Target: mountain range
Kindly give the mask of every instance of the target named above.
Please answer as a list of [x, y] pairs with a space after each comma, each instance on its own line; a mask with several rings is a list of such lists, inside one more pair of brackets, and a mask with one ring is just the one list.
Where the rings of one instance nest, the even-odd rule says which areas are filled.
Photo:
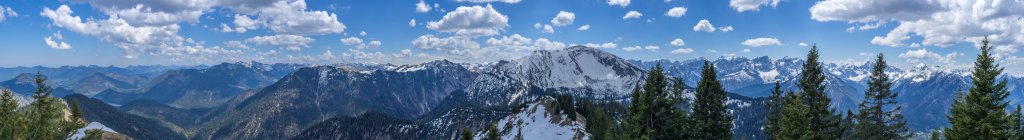
[[[558, 50], [539, 50], [519, 59], [478, 64], [458, 63], [442, 60], [406, 65], [376, 64], [343, 64], [321, 65], [289, 64], [265, 64], [254, 62], [223, 63], [211, 66], [132, 66], [128, 67], [68, 66], [57, 68], [34, 67], [0, 68], [0, 74], [10, 74], [12, 79], [0, 82], [0, 87], [10, 88], [25, 100], [35, 88], [32, 70], [46, 75], [60, 92], [56, 96], [85, 102], [86, 118], [134, 138], [179, 139], [450, 139], [456, 138], [464, 127], [478, 132], [490, 123], [498, 123], [503, 137], [514, 137], [521, 134], [528, 138], [581, 138], [587, 135], [583, 116], [569, 120], [567, 114], [552, 112], [552, 96], [570, 96], [579, 101], [628, 103], [632, 88], [644, 80], [647, 69], [660, 64], [669, 76], [681, 78], [690, 89], [680, 96], [691, 101], [703, 61], [709, 61], [716, 65], [719, 79], [728, 93], [727, 105], [734, 116], [734, 138], [763, 139], [761, 129], [765, 98], [776, 81], [787, 90], [794, 90], [804, 61], [798, 58], [740, 57], [701, 58], [689, 60], [628, 60], [594, 48], [576, 46]], [[893, 78], [893, 90], [899, 94], [898, 99], [912, 131], [925, 131], [949, 125], [945, 117], [957, 89], [966, 89], [971, 80], [969, 71], [942, 68], [937, 66], [919, 65], [904, 69], [889, 67], [885, 72]], [[862, 100], [871, 63], [845, 65], [825, 63], [827, 91], [837, 112], [856, 111], [857, 104]], [[1024, 102], [1024, 78], [1007, 75], [1011, 105]], [[610, 116], [624, 116], [621, 111]]]

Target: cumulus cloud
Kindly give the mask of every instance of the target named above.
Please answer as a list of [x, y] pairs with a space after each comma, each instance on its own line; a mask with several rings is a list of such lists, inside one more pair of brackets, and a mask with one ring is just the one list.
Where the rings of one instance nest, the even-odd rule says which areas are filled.
[[353, 37], [347, 37], [349, 38], [344, 38], [340, 39], [340, 42], [345, 45], [358, 45], [363, 43], [363, 40], [359, 38]]
[[44, 38], [44, 43], [48, 46], [53, 49], [58, 49], [62, 50], [71, 49], [72, 47], [68, 44], [64, 42], [58, 41], [54, 41], [54, 38], [56, 38], [56, 40], [61, 40], [63, 39], [62, 34], [58, 31], [52, 35]]
[[[62, 5], [56, 9], [44, 8], [40, 15], [49, 19], [53, 22], [52, 25], [83, 35], [96, 37], [104, 42], [111, 43], [125, 51], [124, 58], [135, 58], [140, 54], [150, 53], [148, 52], [167, 55], [174, 55], [178, 51], [184, 50], [189, 40], [176, 34], [180, 28], [177, 24], [173, 24], [160, 26], [134, 26], [129, 24], [126, 20], [115, 17], [111, 17], [104, 20], [96, 20], [90, 19], [84, 20], [80, 17], [71, 15], [74, 12], [66, 5]], [[198, 47], [192, 46], [191, 49], [207, 49], [204, 47]]]
[[651, 45], [652, 46], [648, 46], [644, 47], [644, 49], [652, 51], [655, 51], [661, 48], [659, 46], [655, 46]]
[[723, 32], [729, 32], [733, 30], [734, 28], [731, 26], [727, 26], [723, 27], [719, 27], [718, 29]]
[[798, 46], [800, 46], [804, 47], [809, 46], [808, 44], [804, 42], [800, 42], [799, 44], [798, 42]]
[[429, 12], [431, 9], [431, 8], [424, 0], [420, 0], [419, 2], [415, 4], [416, 6], [416, 12], [425, 13]]
[[632, 47], [626, 47], [621, 49], [624, 51], [625, 51], [629, 52], [638, 50], [643, 49], [639, 46], [634, 46]]
[[408, 23], [409, 26], [411, 27], [415, 27], [416, 25], [416, 20], [415, 19], [411, 19]]
[[308, 44], [313, 42], [316, 40], [311, 38], [297, 35], [273, 35], [271, 36], [258, 36], [246, 39], [245, 38], [245, 42], [258, 45], [271, 46], [276, 46], [283, 47], [287, 50], [298, 51], [304, 47], [308, 47], [307, 43]]
[[500, 2], [513, 4], [518, 3], [522, 0], [454, 0], [457, 2], [464, 2], [481, 3], [487, 3]]
[[577, 30], [583, 31], [588, 30], [590, 29], [590, 25], [582, 25], [584, 26], [580, 26]]
[[636, 11], [630, 11], [626, 13], [622, 18], [623, 19], [632, 19], [630, 18], [637, 19], [644, 15], [643, 14]]
[[953, 52], [946, 55], [941, 55], [935, 52], [929, 51], [926, 49], [920, 49], [916, 50], [910, 50], [898, 56], [902, 58], [906, 58], [908, 62], [913, 63], [918, 63], [922, 60], [927, 59], [931, 59], [941, 63], [950, 64], [955, 63], [955, 59], [959, 56], [963, 56], [963, 53]]
[[500, 47], [507, 50], [518, 52], [523, 52], [537, 50], [546, 50], [561, 49], [565, 47], [565, 43], [550, 40], [545, 38], [539, 38], [535, 40], [530, 38], [524, 37], [518, 34], [514, 34], [510, 36], [504, 36], [500, 38], [491, 38], [486, 41], [486, 45], [490, 47]]
[[18, 13], [14, 11], [9, 7], [7, 7], [0, 5], [0, 22], [3, 22], [8, 17], [14, 17], [18, 16]]
[[569, 25], [573, 23], [575, 18], [575, 14], [570, 12], [563, 11], [559, 11], [559, 12], [556, 16], [556, 17], [551, 20], [550, 23], [556, 26], [564, 26]]
[[730, 0], [730, 4], [729, 6], [734, 9], [738, 12], [751, 11], [759, 11], [761, 6], [767, 6], [776, 7], [781, 0]]
[[742, 41], [742, 45], [750, 46], [751, 47], [758, 47], [772, 45], [781, 45], [782, 43], [776, 38], [770, 38], [763, 37], [759, 38], [755, 38], [746, 40], [743, 42]]
[[478, 48], [481, 46], [474, 41], [468, 38], [460, 36], [454, 36], [441, 38], [430, 34], [426, 34], [428, 35], [423, 35], [412, 41], [413, 46], [415, 46], [420, 49], [427, 50], [450, 50], [464, 48]]
[[685, 15], [687, 11], [687, 8], [683, 7], [676, 7], [672, 8], [665, 13], [666, 16], [673, 17], [681, 17]]
[[679, 38], [672, 40], [670, 43], [670, 45], [677, 46], [684, 46], [685, 44], [684, 40], [680, 38]]
[[543, 27], [543, 28], [542, 32], [545, 33], [554, 33], [554, 30], [552, 26], [547, 24], [546, 23]]
[[1005, 45], [1020, 46], [1024, 45], [1024, 31], [1018, 29], [1024, 28], [1024, 22], [1021, 22], [1020, 17], [1024, 16], [1024, 3], [1017, 1], [993, 0], [948, 0], [944, 1], [924, 0], [902, 0], [898, 1], [880, 0], [832, 0], [819, 2], [810, 8], [811, 18], [818, 21], [843, 21], [853, 24], [864, 24], [865, 29], [871, 29], [876, 25], [880, 26], [887, 22], [894, 22], [898, 23], [896, 27], [892, 29], [884, 36], [876, 36], [871, 40], [871, 44], [896, 47], [906, 46], [905, 41], [916, 35], [924, 39], [919, 42], [910, 42], [922, 45], [944, 47], [966, 42], [980, 44], [980, 40], [985, 36], [989, 36], [994, 45]]
[[607, 0], [607, 2], [609, 5], [616, 6], [625, 7], [629, 5], [630, 4], [630, 0]]
[[676, 49], [670, 52], [672, 54], [688, 54], [694, 52], [694, 50], [690, 48], [679, 48], [681, 49]]
[[[615, 43], [609, 42], [607, 43], [598, 44], [594, 43], [588, 43], [581, 45], [584, 46], [594, 48], [604, 48], [609, 49], [616, 48], [617, 45]], [[572, 46], [576, 46], [574, 43], [573, 45], [569, 45]]]
[[456, 8], [455, 10], [448, 13], [439, 21], [432, 21], [427, 23], [427, 28], [433, 30], [443, 32], [453, 32], [457, 35], [469, 37], [487, 36], [496, 35], [508, 25], [508, 17], [495, 10], [490, 4], [485, 7], [481, 6], [464, 7], [466, 6]]
[[709, 21], [705, 19], [706, 20], [700, 20], [693, 28], [694, 31], [713, 32], [717, 29], [709, 22]]

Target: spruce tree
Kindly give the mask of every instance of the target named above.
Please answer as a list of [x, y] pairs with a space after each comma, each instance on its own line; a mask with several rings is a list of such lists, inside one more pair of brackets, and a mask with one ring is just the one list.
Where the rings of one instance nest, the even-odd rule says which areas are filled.
[[[36, 101], [30, 104], [30, 108], [28, 114], [29, 121], [28, 124], [30, 125], [28, 131], [32, 132], [26, 137], [29, 139], [39, 139], [46, 140], [65, 139], [75, 132], [76, 129], [83, 127], [85, 125], [81, 118], [66, 118], [63, 116], [65, 107], [62, 100], [52, 97], [52, 88], [46, 84], [46, 78], [41, 73], [37, 73], [35, 81], [37, 89], [34, 93], [33, 97]], [[81, 116], [81, 111], [80, 113], [76, 116]]]
[[9, 140], [16, 139], [25, 139], [25, 134], [28, 134], [25, 130], [25, 118], [22, 116], [23, 114], [17, 111], [18, 107], [18, 101], [14, 99], [14, 94], [8, 89], [2, 89], [2, 96], [0, 96], [0, 139], [5, 139]]
[[767, 110], [766, 115], [764, 122], [764, 129], [767, 139], [774, 139], [775, 135], [779, 134], [779, 122], [781, 118], [781, 113], [783, 109], [784, 102], [783, 101], [783, 92], [780, 84], [777, 80], [774, 87], [771, 92], [769, 99], [765, 105]]
[[856, 131], [855, 126], [858, 123], [853, 112], [849, 110], [847, 110], [846, 115], [845, 113], [844, 118], [841, 123], [841, 127], [843, 128], [842, 137], [844, 139], [850, 140], [857, 139], [855, 135]]
[[655, 67], [650, 70], [642, 87], [638, 85], [634, 89], [632, 96], [632, 103], [628, 110], [629, 112], [624, 120], [624, 129], [627, 138], [638, 139], [682, 139], [687, 137], [687, 131], [682, 130], [681, 123], [685, 123], [679, 118], [685, 118], [683, 110], [678, 107], [677, 100], [672, 97], [667, 89], [668, 83], [662, 69], [660, 63]]
[[1024, 140], [1024, 123], [1022, 119], [1021, 109], [1020, 105], [1017, 105], [1015, 111], [1010, 114], [1009, 114], [1008, 118], [1010, 122], [1008, 127], [1007, 130], [1011, 135], [1010, 139]]
[[843, 131], [840, 125], [840, 118], [834, 113], [834, 109], [829, 106], [831, 102], [829, 96], [825, 91], [826, 87], [823, 83], [825, 79], [824, 70], [819, 60], [818, 48], [814, 45], [808, 54], [799, 78], [799, 83], [800, 93], [807, 108], [807, 120], [809, 129], [803, 134], [802, 138], [813, 139], [840, 139]]
[[910, 137], [906, 126], [906, 122], [901, 112], [902, 107], [898, 105], [896, 100], [897, 94], [891, 90], [892, 83], [889, 77], [884, 71], [887, 66], [883, 54], [878, 54], [874, 64], [868, 84], [868, 89], [865, 93], [864, 99], [859, 106], [859, 114], [855, 116], [857, 124], [854, 128], [856, 131], [855, 138], [860, 139], [905, 139]]
[[783, 110], [780, 113], [781, 116], [778, 125], [778, 132], [772, 136], [774, 139], [787, 140], [794, 140], [801, 139], [810, 129], [807, 121], [808, 117], [808, 111], [807, 107], [803, 102], [803, 98], [801, 94], [796, 94], [789, 91], [784, 98], [782, 103], [784, 104]]
[[586, 126], [588, 131], [591, 135], [590, 139], [597, 140], [605, 140], [605, 135], [608, 129], [612, 129], [612, 123], [614, 123], [605, 112], [602, 108], [598, 107], [594, 107], [593, 112], [588, 118], [589, 123]]
[[932, 130], [930, 134], [930, 138], [928, 139], [933, 140], [940, 140], [941, 138], [942, 133], [941, 135], [938, 130]]
[[982, 41], [981, 52], [977, 57], [971, 79], [973, 84], [965, 95], [959, 95], [951, 107], [950, 113], [947, 117], [952, 126], [946, 129], [945, 136], [948, 139], [974, 139], [978, 138], [1007, 139], [1012, 135], [1007, 129], [1009, 124], [1007, 114], [1005, 110], [1008, 104], [1004, 99], [1009, 95], [1006, 85], [1007, 81], [1005, 79], [997, 81], [997, 77], [1002, 73], [1003, 69], [994, 61], [996, 61], [990, 53], [992, 48], [989, 44], [987, 37]]
[[725, 140], [732, 139], [732, 135], [731, 131], [732, 127], [732, 118], [725, 105], [726, 99], [727, 99], [725, 91], [717, 78], [714, 65], [705, 60], [702, 70], [701, 79], [696, 89], [695, 98], [692, 110], [696, 125], [696, 136], [703, 139], [714, 139]]
[[461, 139], [464, 140], [473, 140], [473, 135], [469, 128], [464, 128], [462, 132], [462, 134]]
[[496, 128], [496, 124], [494, 123], [490, 123], [487, 130], [486, 136], [484, 140], [500, 140], [499, 135], [498, 129]]

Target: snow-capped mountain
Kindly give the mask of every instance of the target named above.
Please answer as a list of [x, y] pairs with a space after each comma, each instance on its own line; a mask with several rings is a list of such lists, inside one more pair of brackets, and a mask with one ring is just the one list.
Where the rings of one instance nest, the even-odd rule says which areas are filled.
[[431, 111], [454, 91], [466, 87], [477, 75], [457, 64], [444, 60], [440, 60], [416, 65], [407, 65], [375, 70], [353, 70], [331, 66], [318, 66], [299, 69], [271, 85], [251, 94], [246, 94], [230, 101], [226, 105], [216, 109], [223, 112], [212, 117], [214, 122], [225, 122], [206, 126], [198, 136], [207, 139], [253, 139], [260, 138], [283, 139], [292, 137], [318, 122], [337, 117], [355, 116], [367, 112], [378, 112], [402, 119], [412, 119]]
[[[586, 132], [584, 118], [580, 114], [574, 115], [578, 118], [569, 118], [570, 116], [556, 111], [554, 106], [555, 102], [553, 98], [547, 97], [532, 103], [526, 104], [526, 106], [520, 110], [513, 113], [497, 122], [496, 124], [501, 139], [515, 139], [518, 137], [522, 139], [553, 139], [566, 140], [587, 139], [590, 134]], [[487, 132], [478, 132], [475, 137], [478, 138], [484, 138]]]
[[483, 71], [473, 84], [465, 89], [470, 102], [475, 102], [488, 105], [510, 105], [524, 101], [531, 88], [538, 88], [542, 90], [555, 90], [557, 94], [571, 94], [579, 98], [610, 99], [627, 97], [633, 87], [644, 78], [643, 70], [616, 56], [597, 49], [580, 46], [576, 46], [560, 50], [538, 50], [525, 57], [510, 61], [502, 61]]

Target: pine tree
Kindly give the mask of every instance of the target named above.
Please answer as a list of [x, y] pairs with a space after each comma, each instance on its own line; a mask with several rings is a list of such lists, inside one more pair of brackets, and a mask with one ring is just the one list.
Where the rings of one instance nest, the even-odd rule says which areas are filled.
[[1007, 119], [1010, 121], [1009, 126], [1007, 129], [1011, 135], [1010, 139], [1024, 140], [1024, 123], [1022, 119], [1021, 109], [1020, 105], [1017, 105], [1015, 111], [1010, 114], [1009, 114]]
[[779, 134], [779, 122], [781, 118], [781, 113], [783, 109], [784, 102], [783, 101], [783, 92], [780, 84], [777, 80], [773, 89], [766, 104], [766, 117], [764, 123], [764, 129], [766, 136], [767, 134], [767, 139], [774, 139], [775, 135]]
[[657, 66], [649, 71], [642, 88], [638, 84], [634, 90], [632, 96], [632, 103], [628, 110], [628, 115], [623, 122], [624, 129], [627, 138], [640, 139], [682, 139], [688, 136], [683, 129], [681, 123], [685, 123], [679, 118], [686, 118], [682, 109], [677, 106], [677, 100], [672, 97], [666, 89], [668, 82], [659, 63]]
[[472, 133], [469, 128], [464, 128], [462, 132], [462, 140], [473, 140], [473, 136]]
[[732, 127], [732, 118], [725, 105], [726, 97], [725, 91], [720, 83], [717, 79], [714, 65], [705, 60], [700, 81], [697, 88], [696, 87], [695, 100], [693, 106], [693, 117], [695, 120], [697, 137], [704, 139], [716, 139], [725, 140], [732, 139], [732, 135], [731, 131]]
[[25, 118], [22, 116], [23, 114], [17, 111], [18, 107], [18, 101], [14, 99], [13, 93], [8, 89], [2, 89], [2, 96], [0, 96], [0, 139], [5, 139], [9, 140], [16, 139], [23, 139], [26, 137], [23, 135], [28, 133], [25, 130]]
[[595, 107], [593, 112], [588, 118], [589, 123], [586, 125], [587, 131], [591, 133], [591, 139], [596, 140], [605, 140], [605, 135], [608, 129], [612, 129], [612, 123], [614, 123], [605, 112], [601, 107]]
[[845, 115], [844, 114], [844, 118], [842, 121], [841, 125], [843, 129], [843, 133], [842, 135], [843, 139], [851, 140], [856, 139], [855, 133], [856, 133], [855, 128], [858, 123], [853, 112], [849, 110], [848, 109]]
[[932, 130], [930, 136], [930, 140], [941, 140], [941, 135], [943, 134], [940, 134], [938, 130]]
[[[64, 102], [56, 98], [52, 97], [52, 88], [45, 83], [46, 79], [41, 73], [37, 73], [35, 81], [37, 89], [34, 93], [33, 97], [36, 101], [31, 103], [28, 115], [30, 128], [26, 130], [33, 132], [28, 135], [28, 139], [41, 139], [46, 140], [65, 139], [75, 132], [75, 130], [85, 126], [84, 122], [79, 118], [73, 118], [67, 119], [63, 116], [65, 107], [61, 102]], [[79, 112], [77, 116], [81, 116], [81, 112]]]
[[484, 140], [500, 140], [499, 135], [499, 133], [495, 123], [490, 123], [487, 130], [486, 136]]
[[857, 125], [852, 129], [856, 129], [855, 138], [860, 139], [905, 139], [910, 137], [906, 126], [906, 122], [901, 112], [902, 107], [898, 105], [896, 100], [897, 94], [891, 91], [892, 83], [888, 75], [884, 71], [887, 66], [883, 54], [878, 54], [868, 82], [868, 89], [865, 93], [864, 99], [859, 106], [859, 113], [856, 117]]
[[1007, 139], [1013, 134], [1007, 131], [1009, 123], [1005, 110], [1008, 104], [1004, 99], [1009, 95], [1006, 85], [1007, 81], [1004, 79], [997, 82], [997, 76], [1001, 74], [1004, 69], [994, 62], [996, 61], [990, 53], [992, 48], [989, 44], [987, 37], [982, 41], [981, 52], [977, 57], [974, 67], [972, 78], [973, 84], [966, 95], [960, 95], [951, 106], [950, 113], [947, 117], [952, 126], [946, 129], [945, 136], [948, 139], [974, 139], [978, 138]]
[[90, 129], [85, 131], [85, 136], [80, 139], [81, 140], [102, 140], [102, 136], [104, 132], [102, 130], [98, 129]]
[[774, 135], [774, 139], [787, 140], [794, 140], [801, 139], [810, 129], [807, 122], [808, 114], [808, 110], [806, 106], [803, 102], [803, 98], [801, 94], [796, 94], [789, 91], [783, 99], [784, 106], [782, 111], [780, 112], [781, 116], [778, 125], [778, 133]]
[[830, 100], [829, 96], [825, 91], [826, 87], [823, 83], [825, 79], [824, 71], [818, 59], [819, 56], [817, 47], [814, 45], [808, 54], [799, 78], [799, 82], [800, 94], [802, 95], [804, 104], [807, 106], [807, 120], [809, 128], [803, 135], [802, 138], [813, 139], [840, 139], [843, 131], [840, 125], [840, 118], [834, 113], [834, 109], [830, 107]]

